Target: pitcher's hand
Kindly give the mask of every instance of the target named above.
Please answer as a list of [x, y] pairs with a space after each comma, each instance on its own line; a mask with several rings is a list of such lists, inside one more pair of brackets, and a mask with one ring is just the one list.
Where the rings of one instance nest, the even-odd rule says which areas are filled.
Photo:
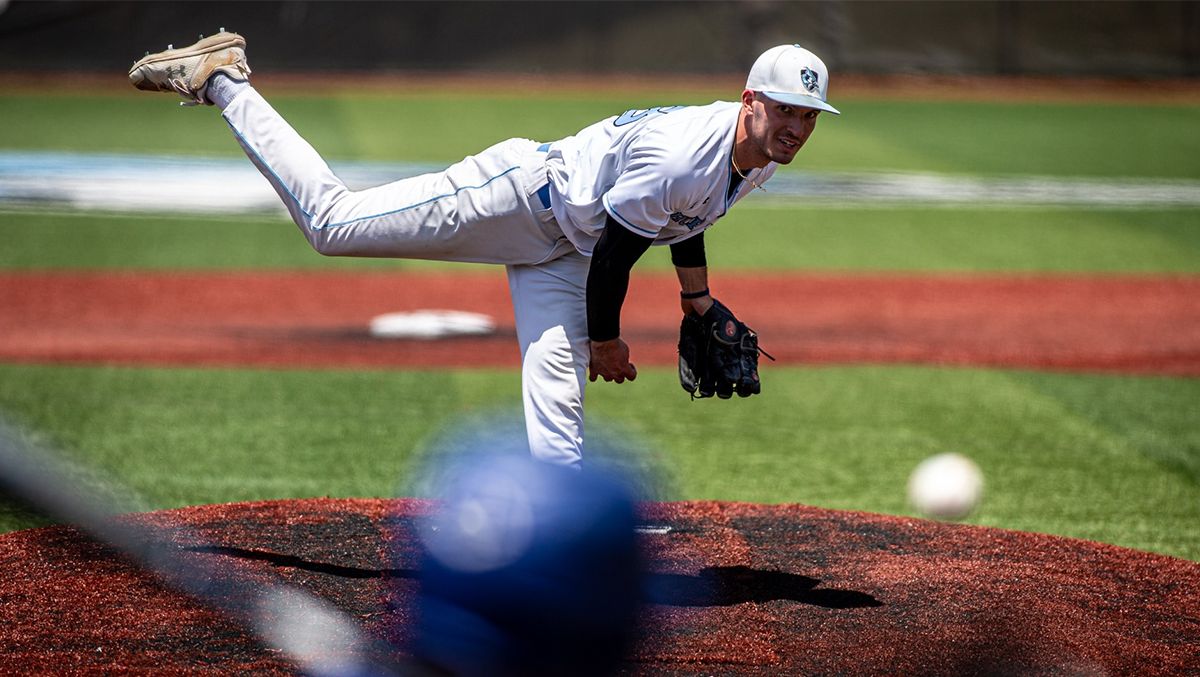
[[636, 379], [637, 373], [636, 367], [629, 361], [629, 349], [626, 343], [619, 338], [606, 341], [590, 341], [590, 360], [589, 375], [590, 381], [596, 381], [597, 377], [601, 377], [606, 381], [614, 381], [621, 384], [626, 380], [632, 381]]

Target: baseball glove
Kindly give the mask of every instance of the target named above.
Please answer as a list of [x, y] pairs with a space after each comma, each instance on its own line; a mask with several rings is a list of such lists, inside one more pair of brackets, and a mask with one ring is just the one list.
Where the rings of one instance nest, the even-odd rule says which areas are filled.
[[757, 334], [734, 316], [724, 305], [714, 299], [712, 306], [703, 316], [688, 312], [684, 317], [680, 328], [679, 351], [679, 373], [681, 386], [695, 398], [706, 398], [714, 395], [727, 400], [735, 392], [742, 398], [761, 392], [758, 370], [758, 353], [775, 360], [759, 347]]

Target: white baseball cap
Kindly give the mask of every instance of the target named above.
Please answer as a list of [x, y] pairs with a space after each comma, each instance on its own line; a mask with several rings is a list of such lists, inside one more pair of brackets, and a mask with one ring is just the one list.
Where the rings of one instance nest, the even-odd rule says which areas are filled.
[[746, 89], [759, 92], [771, 99], [783, 103], [801, 107], [817, 109], [835, 114], [841, 113], [826, 102], [829, 78], [826, 66], [819, 57], [797, 44], [775, 46], [760, 55], [751, 69], [746, 85]]

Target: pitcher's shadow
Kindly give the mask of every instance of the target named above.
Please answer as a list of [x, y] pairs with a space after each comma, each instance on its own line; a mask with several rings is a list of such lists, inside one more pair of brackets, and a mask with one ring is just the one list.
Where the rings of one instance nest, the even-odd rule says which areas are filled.
[[703, 568], [698, 575], [664, 574], [658, 573], [648, 574], [646, 586], [647, 599], [650, 603], [684, 607], [729, 606], [746, 602], [762, 602], [786, 600], [832, 609], [846, 609], [884, 606], [876, 597], [858, 591], [817, 587], [821, 580], [805, 576], [777, 571], [763, 571], [744, 566]]
[[[821, 581], [810, 577], [782, 572], [757, 570], [744, 566], [703, 568], [697, 575], [650, 573], [645, 576], [644, 589], [646, 603], [686, 607], [729, 606], [741, 603], [786, 600], [832, 609], [878, 607], [884, 604], [872, 596], [858, 591], [816, 587]], [[267, 562], [276, 567], [299, 569], [346, 578], [419, 579], [419, 572], [411, 569], [371, 569], [310, 561], [296, 556], [265, 551], [225, 546], [191, 546], [184, 550]]]

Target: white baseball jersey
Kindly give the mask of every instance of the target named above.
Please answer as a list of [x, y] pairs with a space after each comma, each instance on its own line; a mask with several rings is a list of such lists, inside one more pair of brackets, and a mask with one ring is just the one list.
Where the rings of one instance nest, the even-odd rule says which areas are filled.
[[[547, 158], [547, 168], [554, 195], [553, 212], [561, 230], [579, 251], [589, 256], [604, 227], [606, 213], [634, 233], [655, 239], [655, 244], [674, 244], [706, 229], [727, 212], [730, 206], [753, 189], [747, 180], [729, 197], [730, 182], [734, 178], [731, 161], [740, 103], [718, 102], [702, 106], [678, 106], [629, 111], [589, 126], [577, 134], [552, 143]], [[746, 176], [760, 185], [772, 176], [777, 166], [773, 163], [749, 172]]]
[[[318, 154], [251, 86], [224, 106], [223, 115], [250, 159], [274, 187], [312, 248], [326, 255], [377, 256], [499, 263], [507, 266], [518, 341], [522, 357], [522, 392], [530, 450], [540, 460], [577, 467], [583, 450], [583, 401], [590, 355], [586, 313], [586, 283], [592, 250], [605, 225], [606, 212], [632, 231], [669, 245], [707, 228], [752, 187], [746, 182], [730, 197], [732, 151], [738, 112], [738, 103], [632, 111], [597, 123], [543, 151], [536, 140], [506, 140], [440, 171], [357, 191], [350, 191]], [[769, 165], [748, 175], [758, 184], [770, 177], [776, 167]], [[542, 193], [550, 181], [550, 206]]]

